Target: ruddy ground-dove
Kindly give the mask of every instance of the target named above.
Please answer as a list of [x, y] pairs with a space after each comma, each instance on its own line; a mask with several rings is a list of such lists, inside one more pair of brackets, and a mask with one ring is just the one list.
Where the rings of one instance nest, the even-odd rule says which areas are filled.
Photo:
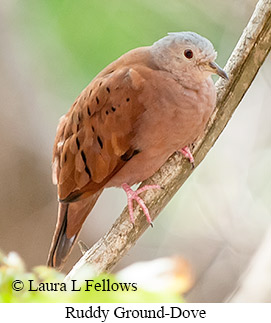
[[175, 151], [179, 151], [193, 163], [193, 157], [188, 147], [201, 135], [214, 108], [216, 100], [216, 91], [210, 74], [216, 74], [227, 79], [226, 73], [215, 63], [216, 53], [210, 41], [192, 32], [171, 33], [150, 46], [134, 49], [125, 54], [102, 70], [80, 94], [66, 115], [61, 118], [57, 130], [53, 154], [53, 182], [58, 185], [59, 207], [57, 223], [48, 259], [48, 265], [61, 268], [79, 234], [82, 224], [105, 187], [123, 187], [127, 195], [130, 217], [133, 222], [133, 199], [138, 202], [151, 224], [151, 219], [142, 199], [138, 196], [143, 190], [159, 188], [159, 185], [147, 186], [134, 192], [129, 186], [143, 181], [155, 173]]

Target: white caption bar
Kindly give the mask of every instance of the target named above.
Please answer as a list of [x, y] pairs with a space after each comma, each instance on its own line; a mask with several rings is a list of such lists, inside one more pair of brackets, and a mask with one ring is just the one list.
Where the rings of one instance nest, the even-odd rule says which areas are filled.
[[170, 303], [162, 304], [152, 303], [144, 304], [140, 303], [124, 304], [98, 304], [76, 303], [71, 304], [61, 303], [55, 304], [47, 303], [45, 304], [0, 304], [1, 321], [6, 322], [16, 322], [27, 321], [28, 323], [37, 322], [58, 322], [86, 321], [93, 322], [122, 322], [138, 320], [150, 322], [159, 320], [161, 322], [205, 322], [207, 323], [252, 322], [271, 323], [271, 304], [182, 304]]

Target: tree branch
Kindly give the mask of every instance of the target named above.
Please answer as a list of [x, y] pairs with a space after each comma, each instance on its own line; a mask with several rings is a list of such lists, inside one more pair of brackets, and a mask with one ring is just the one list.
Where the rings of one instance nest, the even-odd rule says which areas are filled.
[[[216, 83], [217, 93], [217, 106], [211, 117], [203, 137], [196, 143], [193, 152], [196, 166], [200, 163], [211, 148], [227, 124], [236, 108], [247, 91], [270, 50], [271, 44], [271, 34], [270, 30], [271, 22], [271, 4], [270, 0], [260, 0], [257, 5], [253, 14], [225, 67], [230, 79], [227, 83], [221, 79]], [[94, 266], [97, 273], [105, 271], [110, 271], [113, 267], [136, 242], [139, 238], [149, 226], [138, 205], [134, 210], [135, 222], [134, 227], [129, 218], [127, 206], [113, 225], [111, 229], [89, 250], [85, 253], [65, 279], [70, 280], [79, 269], [90, 263]], [[181, 158], [176, 152], [169, 159], [160, 169], [160, 170], [140, 186], [156, 183], [165, 188], [160, 190], [147, 191], [143, 196], [146, 206], [149, 208], [152, 219], [155, 219], [191, 174], [192, 172], [191, 166], [187, 160]]]

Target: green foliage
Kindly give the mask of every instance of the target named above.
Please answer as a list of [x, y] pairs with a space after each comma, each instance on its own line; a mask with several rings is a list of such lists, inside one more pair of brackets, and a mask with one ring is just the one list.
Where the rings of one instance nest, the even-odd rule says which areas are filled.
[[[19, 302], [59, 302], [63, 303], [65, 302], [113, 303], [122, 302], [120, 303], [135, 302], [182, 302], [180, 296], [173, 292], [164, 293], [153, 293], [145, 291], [141, 289], [125, 291], [118, 290], [104, 291], [92, 288], [87, 288], [86, 280], [94, 280], [92, 285], [103, 286], [104, 282], [110, 281], [110, 285], [119, 283], [113, 275], [103, 274], [93, 278], [91, 267], [85, 270], [80, 272], [74, 284], [63, 282], [65, 276], [53, 269], [43, 266], [35, 267], [32, 272], [26, 272], [24, 263], [17, 254], [13, 252], [6, 256], [0, 252], [0, 302], [6, 302], [10, 303]], [[14, 282], [19, 281], [23, 282], [24, 288], [19, 291], [14, 290]], [[44, 290], [47, 282], [50, 289], [58, 289], [53, 291]], [[19, 282], [15, 287], [20, 287], [23, 285]]]

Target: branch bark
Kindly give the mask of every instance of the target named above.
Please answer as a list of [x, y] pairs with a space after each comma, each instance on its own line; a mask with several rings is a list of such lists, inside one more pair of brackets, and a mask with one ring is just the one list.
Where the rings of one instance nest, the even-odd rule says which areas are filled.
[[[231, 79], [227, 82], [221, 79], [216, 83], [217, 93], [217, 105], [206, 128], [204, 135], [195, 145], [193, 152], [196, 166], [200, 163], [211, 148], [229, 121], [232, 115], [250, 86], [269, 52], [271, 47], [271, 0], [260, 0], [257, 5], [251, 18], [226, 65], [225, 69]], [[115, 222], [110, 230], [90, 249], [86, 252], [73, 268], [66, 278], [66, 280], [72, 279], [78, 270], [90, 263], [93, 265], [96, 272], [110, 271], [114, 266], [136, 242], [139, 238], [149, 226], [138, 205], [134, 211], [135, 221], [135, 226], [130, 223], [127, 206], [120, 216]], [[169, 159], [151, 178], [141, 184], [141, 186], [148, 184], [158, 184], [166, 189], [160, 190], [147, 191], [143, 196], [146, 206], [149, 208], [152, 219], [155, 219], [191, 174], [192, 172], [191, 166], [187, 160], [183, 159], [176, 152]]]

